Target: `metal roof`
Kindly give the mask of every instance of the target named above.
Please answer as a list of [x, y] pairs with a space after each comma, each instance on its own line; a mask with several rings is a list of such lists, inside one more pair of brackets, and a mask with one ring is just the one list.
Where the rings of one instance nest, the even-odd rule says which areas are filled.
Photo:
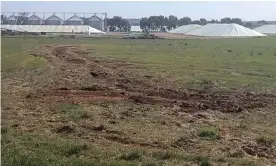
[[62, 21], [64, 20], [54, 14], [53, 15], [47, 18], [46, 20], [57, 20]]
[[73, 16], [66, 20], [67, 21], [83, 21], [83, 19], [77, 15], [75, 13]]
[[41, 18], [34, 14], [27, 19], [28, 20], [43, 20]]
[[101, 21], [103, 20], [99, 17], [95, 15], [87, 19], [90, 21], [94, 20], [97, 21]]
[[9, 20], [17, 20], [17, 16], [15, 16], [14, 14], [10, 16], [6, 19]]

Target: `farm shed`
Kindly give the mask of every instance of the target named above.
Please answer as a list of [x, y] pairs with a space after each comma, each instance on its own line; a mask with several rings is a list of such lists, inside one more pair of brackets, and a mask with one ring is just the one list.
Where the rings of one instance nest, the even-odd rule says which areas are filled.
[[68, 19], [63, 23], [66, 25], [83, 25], [84, 24], [84, 20], [80, 17], [75, 14], [73, 16]]
[[131, 30], [129, 31], [134, 32], [142, 32], [142, 28], [141, 30], [140, 26], [131, 26]]
[[41, 25], [43, 22], [43, 20], [39, 17], [37, 15], [33, 14], [33, 15], [28, 18], [28, 19], [24, 21], [24, 25]]
[[12, 15], [6, 19], [5, 24], [16, 25], [17, 21], [17, 16], [15, 16], [14, 14]]
[[99, 30], [104, 30], [104, 20], [99, 17], [95, 15], [87, 19], [86, 24], [90, 26]]
[[63, 24], [63, 20], [59, 17], [54, 14], [53, 15], [46, 19], [44, 24], [47, 25], [62, 25]]

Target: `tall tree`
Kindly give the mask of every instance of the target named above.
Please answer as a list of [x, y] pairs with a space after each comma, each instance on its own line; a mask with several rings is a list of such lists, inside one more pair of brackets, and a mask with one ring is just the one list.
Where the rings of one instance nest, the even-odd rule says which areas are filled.
[[192, 22], [190, 18], [188, 17], [184, 17], [180, 19], [179, 22], [179, 26], [186, 25], [190, 24]]
[[154, 31], [155, 31], [159, 28], [158, 27], [159, 22], [157, 16], [150, 16], [148, 19], [150, 26], [149, 28]]
[[210, 23], [218, 23], [220, 21], [212, 19], [212, 20], [208, 22]]
[[148, 18], [147, 17], [143, 17], [140, 21], [140, 28], [143, 30], [149, 29], [150, 28], [150, 24]]
[[268, 24], [265, 20], [261, 20], [256, 23], [259, 25], [263, 25]]
[[200, 18], [200, 24], [202, 25], [206, 25], [207, 24], [207, 20], [203, 18]]
[[164, 31], [165, 31], [166, 27], [168, 23], [168, 18], [161, 15], [159, 16], [157, 16], [158, 24], [159, 25], [157, 25], [159, 30]]
[[170, 30], [173, 28], [174, 29], [175, 29], [178, 23], [178, 18], [176, 16], [170, 15], [168, 19], [167, 29]]
[[248, 28], [253, 28], [253, 26], [251, 22], [247, 22], [243, 25]]
[[243, 25], [243, 21], [239, 18], [232, 18], [231, 21], [231, 23], [237, 23], [235, 24]]
[[108, 19], [107, 23], [109, 27], [109, 30], [112, 31], [117, 31], [115, 30], [124, 31], [129, 31], [130, 29], [130, 25], [128, 21], [118, 16], [114, 16], [113, 18], [109, 19]]
[[195, 24], [201, 25], [200, 24], [202, 23], [198, 20], [195, 20], [190, 23]]
[[227, 23], [227, 24], [231, 23], [231, 18], [227, 17], [226, 18], [222, 18], [220, 22], [221, 23]]

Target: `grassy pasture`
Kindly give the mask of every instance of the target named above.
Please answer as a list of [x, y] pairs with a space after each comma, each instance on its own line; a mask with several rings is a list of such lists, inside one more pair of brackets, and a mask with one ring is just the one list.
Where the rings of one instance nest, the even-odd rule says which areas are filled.
[[[248, 110], [236, 113], [227, 113], [211, 110], [204, 112], [181, 112], [175, 115], [175, 109], [156, 105], [130, 103], [126, 101], [100, 101], [87, 104], [75, 103], [64, 103], [42, 106], [25, 105], [20, 96], [20, 91], [27, 91], [31, 93], [49, 83], [53, 70], [50, 63], [42, 57], [32, 55], [47, 45], [81, 45], [89, 50], [89, 57], [102, 61], [126, 61], [133, 65], [123, 71], [133, 78], [148, 75], [159, 81], [155, 86], [160, 86], [164, 84], [177, 89], [207, 89], [211, 91], [223, 90], [228, 91], [240, 90], [244, 91], [249, 90], [255, 93], [266, 92], [273, 93], [276, 89], [276, 37], [238, 39], [196, 39], [174, 40], [136, 40], [91, 38], [85, 39], [36, 38], [2, 38], [1, 44], [2, 104], [1, 145], [2, 151], [1, 158], [2, 165], [12, 166], [17, 165], [73, 165], [92, 166], [97, 165], [116, 166], [141, 165], [145, 166], [156, 165], [221, 165], [254, 166], [274, 164], [275, 158], [255, 157], [246, 152], [245, 146], [257, 151], [255, 146], [266, 147], [275, 150], [276, 120], [275, 108], [271, 107]], [[262, 153], [273, 153], [266, 151]]]

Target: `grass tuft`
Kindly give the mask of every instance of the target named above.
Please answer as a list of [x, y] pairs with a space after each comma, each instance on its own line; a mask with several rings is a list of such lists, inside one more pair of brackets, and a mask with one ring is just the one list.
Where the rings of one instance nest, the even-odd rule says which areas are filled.
[[209, 127], [204, 127], [206, 128], [201, 128], [198, 132], [198, 136], [204, 139], [209, 140], [213, 140], [218, 139], [220, 138], [219, 134], [219, 130], [217, 128]]
[[263, 145], [268, 146], [272, 146], [274, 144], [275, 140], [273, 137], [269, 136], [262, 136], [256, 139], [257, 143]]
[[209, 160], [203, 160], [200, 164], [200, 166], [212, 166], [212, 165]]
[[55, 107], [57, 108], [55, 108], [59, 113], [63, 114], [64, 118], [69, 119], [67, 120], [71, 120], [78, 121], [76, 120], [86, 119], [90, 117], [87, 111], [84, 110], [83, 106], [82, 106], [78, 104], [61, 104]]
[[64, 150], [64, 154], [68, 156], [77, 155], [81, 153], [83, 151], [87, 150], [88, 148], [89, 147], [85, 144], [71, 144], [73, 145], [68, 145], [67, 149]]
[[154, 152], [152, 155], [153, 157], [161, 160], [167, 160], [172, 158], [176, 155], [174, 153], [166, 151], [164, 152], [165, 151], [161, 151], [157, 152]]
[[125, 160], [130, 160], [128, 161], [137, 160], [141, 158], [141, 155], [139, 151], [133, 151], [131, 152], [126, 154], [122, 154], [120, 157], [120, 159]]
[[182, 147], [186, 146], [189, 142], [189, 138], [186, 136], [182, 136], [184, 137], [181, 137], [174, 142], [173, 145], [176, 145], [178, 147]]

